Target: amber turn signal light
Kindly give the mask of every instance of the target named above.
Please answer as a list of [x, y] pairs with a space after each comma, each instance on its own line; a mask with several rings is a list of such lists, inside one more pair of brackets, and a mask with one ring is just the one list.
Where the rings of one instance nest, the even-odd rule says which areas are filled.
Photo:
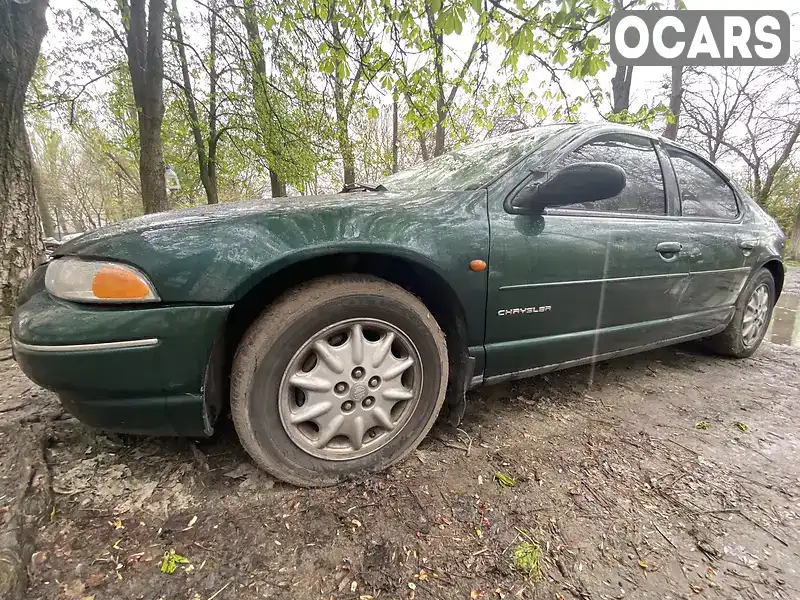
[[482, 260], [476, 259], [471, 261], [469, 266], [472, 271], [479, 272], [484, 271], [487, 267], [487, 263]]
[[151, 293], [149, 286], [137, 274], [121, 268], [111, 267], [104, 267], [95, 274], [92, 284], [92, 292], [98, 299], [120, 300], [143, 299], [148, 297]]

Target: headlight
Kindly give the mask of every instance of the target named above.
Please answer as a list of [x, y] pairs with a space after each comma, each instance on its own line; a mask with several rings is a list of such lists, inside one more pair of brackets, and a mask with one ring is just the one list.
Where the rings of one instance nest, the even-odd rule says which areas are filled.
[[153, 285], [140, 270], [125, 264], [105, 261], [83, 260], [71, 258], [54, 259], [48, 266], [45, 277], [46, 290], [53, 296], [70, 301], [96, 303], [129, 303], [158, 301], [159, 297]]

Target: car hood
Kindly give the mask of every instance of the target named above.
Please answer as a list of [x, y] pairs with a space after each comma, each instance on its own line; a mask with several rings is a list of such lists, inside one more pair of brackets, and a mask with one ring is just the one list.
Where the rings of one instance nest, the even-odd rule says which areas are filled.
[[326, 195], [282, 197], [196, 207], [146, 215], [129, 219], [97, 229], [65, 242], [58, 247], [55, 256], [78, 254], [97, 243], [116, 236], [135, 233], [225, 221], [261, 215], [289, 215], [317, 211], [338, 210], [357, 207], [364, 211], [384, 210], [390, 206], [395, 207], [417, 202], [421, 199], [432, 196], [440, 196], [442, 192], [417, 192], [352, 192]]

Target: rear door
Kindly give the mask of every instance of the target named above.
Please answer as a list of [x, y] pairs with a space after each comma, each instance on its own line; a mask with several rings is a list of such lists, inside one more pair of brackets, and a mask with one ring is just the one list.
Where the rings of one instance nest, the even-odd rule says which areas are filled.
[[717, 169], [711, 164], [693, 153], [671, 145], [665, 145], [679, 190], [682, 227], [686, 237], [680, 259], [689, 274], [686, 288], [679, 301], [678, 312], [681, 317], [676, 324], [676, 331], [682, 334], [700, 333], [722, 326], [727, 322], [737, 298], [753, 266], [754, 251], [759, 241], [754, 229], [743, 226], [742, 208], [734, 191]]
[[[613, 132], [581, 142], [552, 167], [551, 172], [575, 162], [600, 161], [620, 165], [627, 173], [627, 186], [617, 197], [595, 202], [584, 202], [577, 196], [573, 205], [557, 209], [549, 208], [541, 215], [510, 215], [503, 209], [504, 194], [489, 195], [491, 244], [487, 324], [487, 377], [513, 372], [529, 372], [564, 363], [576, 362], [649, 345], [671, 337], [670, 319], [675, 316], [686, 274], [679, 259], [681, 223], [668, 210], [662, 169], [652, 141], [644, 136]], [[515, 189], [514, 194], [541, 179], [540, 172]]]

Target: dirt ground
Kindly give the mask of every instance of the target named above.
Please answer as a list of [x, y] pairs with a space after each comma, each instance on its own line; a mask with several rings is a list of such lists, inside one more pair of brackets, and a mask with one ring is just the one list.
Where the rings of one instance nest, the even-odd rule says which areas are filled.
[[[30, 383], [0, 349], [0, 519], [9, 511], [19, 476], [21, 439], [42, 436], [55, 505], [35, 532], [35, 551], [30, 567], [29, 599], [149, 599], [224, 600], [260, 598], [351, 599], [653, 598], [799, 599], [800, 583], [800, 349], [765, 343], [753, 358], [739, 361], [720, 359], [686, 345], [473, 392], [460, 430], [440, 423], [411, 457], [386, 473], [328, 489], [304, 490], [278, 483], [253, 468], [228, 424], [213, 440], [197, 441], [107, 435], [88, 429], [62, 412], [54, 396]], [[170, 574], [161, 572], [162, 557], [171, 550], [187, 559]], [[514, 485], [502, 486], [495, 474], [510, 476]], [[797, 269], [789, 286], [800, 289]]]

